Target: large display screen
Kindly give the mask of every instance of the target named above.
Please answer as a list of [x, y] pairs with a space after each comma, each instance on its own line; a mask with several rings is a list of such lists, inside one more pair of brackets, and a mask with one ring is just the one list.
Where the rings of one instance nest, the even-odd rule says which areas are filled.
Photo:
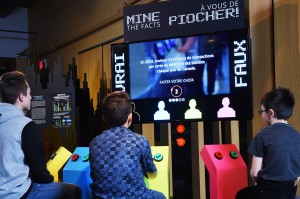
[[123, 90], [129, 93], [132, 101], [134, 118], [135, 122], [147, 123], [149, 122], [195, 120], [213, 120], [236, 119], [252, 119], [252, 95], [250, 53], [250, 41], [247, 29], [237, 30], [185, 37], [133, 43], [112, 44], [112, 90]]

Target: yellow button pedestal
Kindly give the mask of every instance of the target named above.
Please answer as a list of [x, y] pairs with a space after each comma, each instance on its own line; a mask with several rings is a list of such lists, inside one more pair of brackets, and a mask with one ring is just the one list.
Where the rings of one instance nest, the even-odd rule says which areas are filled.
[[54, 176], [54, 181], [59, 181], [58, 172], [59, 174], [59, 172], [68, 160], [71, 157], [72, 153], [68, 151], [68, 150], [61, 146], [54, 154], [53, 153], [50, 159], [47, 163], [47, 168], [51, 174], [52, 175]]
[[157, 175], [155, 178], [151, 179], [144, 178], [147, 188], [161, 192], [165, 195], [167, 199], [168, 199], [170, 195], [169, 192], [169, 170], [170, 166], [169, 159], [169, 147], [167, 146], [151, 146], [152, 153], [154, 161], [154, 163], [157, 169]]

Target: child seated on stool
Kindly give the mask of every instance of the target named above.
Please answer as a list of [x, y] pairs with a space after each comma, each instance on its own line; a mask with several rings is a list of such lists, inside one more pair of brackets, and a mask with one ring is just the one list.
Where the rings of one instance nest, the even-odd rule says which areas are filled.
[[91, 184], [92, 192], [94, 198], [113, 199], [165, 199], [165, 196], [161, 193], [147, 188], [144, 182], [144, 175], [155, 178], [157, 170], [153, 162], [150, 145], [147, 139], [143, 136], [135, 133], [128, 129], [132, 121], [132, 108], [128, 93], [121, 91], [116, 91], [104, 97], [102, 104], [102, 111], [104, 120], [110, 128], [104, 131], [91, 141], [89, 148], [90, 152], [90, 157], [91, 177], [93, 181]]

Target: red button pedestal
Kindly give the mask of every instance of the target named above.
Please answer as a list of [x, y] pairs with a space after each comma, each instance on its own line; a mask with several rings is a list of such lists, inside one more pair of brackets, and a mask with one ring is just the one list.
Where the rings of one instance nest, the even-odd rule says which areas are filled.
[[248, 186], [248, 182], [247, 167], [241, 156], [238, 151], [235, 145], [231, 144], [225, 144], [223, 145], [205, 145], [201, 151], [200, 154], [209, 172], [210, 186], [210, 199], [234, 199], [237, 192], [243, 188]]

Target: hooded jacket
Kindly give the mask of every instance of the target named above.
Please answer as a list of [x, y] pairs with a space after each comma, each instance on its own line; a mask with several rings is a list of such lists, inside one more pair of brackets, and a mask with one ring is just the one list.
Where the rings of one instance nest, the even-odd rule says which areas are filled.
[[29, 188], [31, 184], [31, 180], [29, 177], [29, 167], [24, 164], [24, 154], [21, 147], [22, 139], [21, 139], [23, 127], [32, 120], [25, 116], [23, 111], [11, 104], [5, 103], [0, 103], [0, 169], [0, 198], [20, 198]]
[[4, 103], [0, 103], [0, 177], [0, 198], [11, 199], [20, 198], [29, 191], [32, 182], [43, 183], [48, 183], [53, 181], [53, 177], [46, 168], [46, 163], [44, 150], [42, 140], [42, 134], [37, 131], [36, 124], [29, 118], [25, 116], [24, 112], [12, 104]]

